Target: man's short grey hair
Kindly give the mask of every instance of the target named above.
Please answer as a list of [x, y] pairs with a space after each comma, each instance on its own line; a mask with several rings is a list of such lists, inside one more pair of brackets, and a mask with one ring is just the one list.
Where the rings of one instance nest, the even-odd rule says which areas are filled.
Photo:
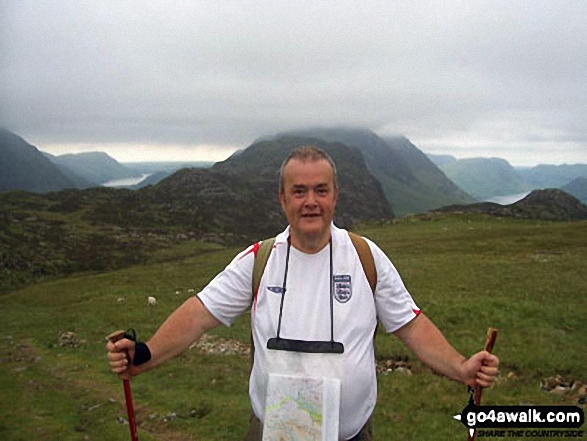
[[305, 162], [314, 162], [322, 160], [326, 160], [331, 165], [333, 172], [334, 188], [338, 188], [337, 170], [334, 162], [330, 156], [323, 150], [314, 145], [305, 145], [299, 147], [294, 150], [286, 157], [281, 166], [279, 173], [279, 192], [284, 193], [284, 170], [287, 164], [293, 159]]

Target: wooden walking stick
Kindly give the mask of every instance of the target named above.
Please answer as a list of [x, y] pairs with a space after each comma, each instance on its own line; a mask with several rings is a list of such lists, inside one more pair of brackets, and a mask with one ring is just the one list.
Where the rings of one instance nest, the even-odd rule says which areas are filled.
[[[123, 380], [124, 391], [126, 404], [130, 431], [132, 441], [139, 441], [137, 431], [137, 427], [135, 419], [133, 402], [132, 397], [130, 386], [130, 379], [125, 376]], [[114, 343], [120, 340], [125, 337], [126, 333], [125, 331], [116, 331], [106, 337], [107, 340]], [[128, 359], [129, 357], [128, 352], [125, 351]]]
[[[487, 336], [485, 346], [485, 350], [490, 353], [492, 352], [497, 336], [497, 329], [490, 327], [487, 332]], [[475, 386], [474, 391], [474, 402], [476, 406], [480, 406], [483, 387], [479, 386]], [[476, 436], [476, 431], [474, 431], [472, 435], [469, 432], [468, 437], [468, 441], [474, 441]]]

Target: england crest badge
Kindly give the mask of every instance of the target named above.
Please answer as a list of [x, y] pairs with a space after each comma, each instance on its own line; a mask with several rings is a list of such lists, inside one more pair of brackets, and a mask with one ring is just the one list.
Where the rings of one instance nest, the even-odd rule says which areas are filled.
[[334, 296], [336, 300], [340, 303], [347, 303], [352, 296], [352, 290], [351, 275], [333, 275], [334, 291]]

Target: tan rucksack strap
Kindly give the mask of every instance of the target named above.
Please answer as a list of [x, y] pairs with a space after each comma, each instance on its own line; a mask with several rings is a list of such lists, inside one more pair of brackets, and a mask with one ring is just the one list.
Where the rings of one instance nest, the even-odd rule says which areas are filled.
[[377, 282], [377, 276], [375, 263], [372, 252], [366, 240], [362, 237], [352, 232], [348, 232], [350, 238], [357, 252], [366, 277], [373, 293], [375, 293]]
[[253, 301], [255, 297], [259, 288], [260, 282], [263, 274], [270, 254], [273, 246], [275, 242], [275, 237], [270, 239], [265, 240], [259, 243], [259, 246], [255, 256], [252, 279], [252, 291]]

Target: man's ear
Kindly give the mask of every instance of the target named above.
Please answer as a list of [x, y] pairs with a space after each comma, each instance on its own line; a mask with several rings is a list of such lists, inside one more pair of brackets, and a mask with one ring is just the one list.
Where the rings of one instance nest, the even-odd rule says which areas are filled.
[[283, 211], [285, 212], [285, 196], [283, 191], [279, 191], [278, 193], [279, 201], [281, 205]]

